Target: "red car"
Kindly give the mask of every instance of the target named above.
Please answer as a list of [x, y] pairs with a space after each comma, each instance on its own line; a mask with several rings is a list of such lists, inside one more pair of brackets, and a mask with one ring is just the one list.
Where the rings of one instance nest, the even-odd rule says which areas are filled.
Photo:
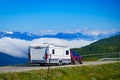
[[82, 60], [84, 58], [75, 51], [71, 51], [71, 62], [74, 64], [80, 63], [81, 65], [83, 63]]

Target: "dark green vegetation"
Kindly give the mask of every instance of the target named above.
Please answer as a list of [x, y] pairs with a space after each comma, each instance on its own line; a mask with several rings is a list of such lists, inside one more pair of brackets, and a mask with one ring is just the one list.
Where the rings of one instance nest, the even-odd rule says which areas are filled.
[[[120, 35], [116, 35], [118, 36], [114, 36], [109, 38], [102, 39], [91, 44], [81, 48], [79, 48], [71, 49], [76, 51], [80, 54], [83, 55], [83, 60], [85, 61], [89, 61], [87, 60], [92, 61], [93, 61], [103, 58], [120, 58]], [[92, 54], [94, 55], [91, 55]]]
[[99, 65], [85, 66], [79, 67], [75, 67], [61, 68], [51, 69], [49, 74], [47, 76], [48, 71], [46, 70], [36, 70], [24, 72], [18, 72], [4, 73], [0, 73], [0, 80], [120, 80], [120, 62], [116, 62], [118, 63], [114, 63]]
[[102, 53], [115, 52], [120, 52], [120, 35], [116, 35], [118, 36], [114, 36], [109, 38], [102, 39], [91, 44], [87, 46], [80, 48], [72, 49], [75, 50], [81, 54], [83, 55], [88, 54], [97, 54]]

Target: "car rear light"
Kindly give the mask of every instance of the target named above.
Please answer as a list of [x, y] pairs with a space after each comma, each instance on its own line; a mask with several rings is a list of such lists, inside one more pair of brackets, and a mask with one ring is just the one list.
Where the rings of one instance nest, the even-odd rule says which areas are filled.
[[47, 62], [48, 59], [48, 54], [46, 52], [45, 58]]

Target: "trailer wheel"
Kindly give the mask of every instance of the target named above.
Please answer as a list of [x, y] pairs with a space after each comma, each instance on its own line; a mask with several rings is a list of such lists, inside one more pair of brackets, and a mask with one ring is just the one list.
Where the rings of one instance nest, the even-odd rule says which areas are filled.
[[81, 64], [83, 64], [83, 62], [78, 62]]
[[59, 61], [58, 66], [62, 66], [62, 61]]
[[45, 63], [40, 63], [40, 66], [45, 66]]
[[77, 65], [75, 64], [79, 64], [80, 63], [76, 61], [72, 61], [72, 64]]

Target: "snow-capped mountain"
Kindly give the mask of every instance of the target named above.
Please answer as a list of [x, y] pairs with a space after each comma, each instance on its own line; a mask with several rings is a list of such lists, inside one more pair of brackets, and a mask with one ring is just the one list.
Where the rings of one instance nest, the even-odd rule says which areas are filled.
[[74, 34], [66, 33], [58, 33], [54, 35], [45, 35], [41, 37], [54, 38], [62, 39], [71, 40], [79, 39], [90, 40], [94, 40], [94, 38], [92, 36], [84, 35], [81, 33], [72, 33]]
[[32, 34], [33, 33], [22, 32], [24, 33], [20, 32], [16, 32], [8, 31], [9, 32], [5, 31], [7, 32], [0, 32], [0, 38], [8, 37], [13, 38], [27, 40], [32, 40], [38, 38], [40, 38], [40, 36]]
[[10, 32], [0, 32], [0, 38], [8, 37], [13, 38], [25, 40], [31, 41], [32, 40], [40, 38], [55, 38], [69, 40], [81, 39], [90, 41], [97, 40], [108, 37], [113, 36], [119, 34], [120, 34], [120, 32], [117, 32], [113, 34], [106, 34], [92, 35], [87, 35], [80, 33], [61, 33], [53, 34], [49, 35], [51, 34], [47, 35], [41, 35], [43, 36], [39, 35], [38, 35], [26, 32], [12, 32], [8, 31]]

